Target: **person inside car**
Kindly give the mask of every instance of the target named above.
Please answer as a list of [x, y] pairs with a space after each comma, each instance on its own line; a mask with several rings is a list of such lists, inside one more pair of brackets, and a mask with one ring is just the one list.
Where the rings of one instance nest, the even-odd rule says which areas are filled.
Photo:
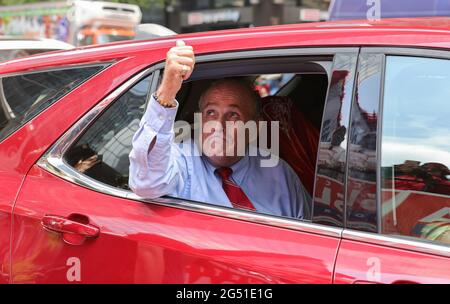
[[[213, 122], [216, 126], [208, 131], [203, 128], [199, 136], [203, 144], [215, 142], [206, 148], [200, 149], [197, 140], [190, 143], [199, 153], [188, 153], [189, 149], [185, 149], [175, 142], [174, 122], [178, 107], [178, 103], [175, 99], [177, 93], [180, 89], [183, 81], [189, 78], [194, 68], [195, 60], [193, 48], [185, 45], [183, 41], [177, 41], [177, 45], [167, 52], [164, 75], [160, 85], [151, 98], [132, 141], [132, 150], [130, 154], [130, 170], [129, 185], [131, 190], [139, 196], [150, 199], [168, 195], [179, 198], [205, 202], [230, 207], [295, 218], [304, 218], [304, 205], [310, 203], [310, 197], [298, 177], [289, 165], [280, 158], [275, 166], [261, 167], [261, 153], [251, 157], [247, 152], [242, 155], [237, 152], [237, 131], [227, 132], [227, 122], [237, 122], [260, 121], [260, 101], [252, 86], [235, 79], [223, 79], [215, 82], [203, 92], [199, 102], [199, 109], [201, 113], [202, 123]], [[247, 149], [249, 140], [244, 141]]]

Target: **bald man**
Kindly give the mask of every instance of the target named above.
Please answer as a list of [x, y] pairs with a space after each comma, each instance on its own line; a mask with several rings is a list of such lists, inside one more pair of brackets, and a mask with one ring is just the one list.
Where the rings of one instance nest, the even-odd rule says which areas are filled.
[[[189, 78], [194, 68], [195, 60], [193, 48], [177, 41], [177, 45], [167, 52], [163, 79], [156, 92], [152, 95], [139, 127], [133, 138], [130, 156], [130, 172], [129, 185], [133, 192], [142, 197], [151, 199], [163, 196], [168, 196], [204, 202], [239, 209], [295, 218], [303, 218], [304, 205], [310, 202], [310, 198], [296, 174], [281, 158], [276, 165], [269, 167], [261, 167], [261, 161], [268, 157], [258, 153], [254, 156], [249, 155], [248, 149], [238, 154], [238, 129], [228, 130], [230, 122], [260, 121], [260, 102], [252, 87], [234, 79], [225, 79], [214, 82], [202, 95], [199, 101], [199, 107], [203, 125], [212, 125], [216, 127], [201, 130], [199, 141], [193, 141], [189, 144], [198, 153], [189, 153], [190, 149], [186, 149], [175, 143], [174, 122], [178, 107], [178, 103], [175, 99], [177, 93], [180, 89], [183, 81]], [[244, 144], [248, 147], [248, 137]], [[204, 143], [199, 148], [198, 142]]]

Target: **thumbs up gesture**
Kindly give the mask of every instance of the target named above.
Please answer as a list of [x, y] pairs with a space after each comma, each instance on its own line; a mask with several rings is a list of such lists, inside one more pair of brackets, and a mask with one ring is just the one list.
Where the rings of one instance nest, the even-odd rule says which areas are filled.
[[165, 103], [170, 103], [174, 104], [174, 100], [177, 93], [180, 89], [183, 81], [189, 78], [193, 71], [195, 60], [194, 52], [192, 46], [185, 45], [184, 41], [180, 40], [177, 40], [176, 45], [169, 50], [166, 55], [165, 68], [161, 84], [156, 93], [159, 100]]

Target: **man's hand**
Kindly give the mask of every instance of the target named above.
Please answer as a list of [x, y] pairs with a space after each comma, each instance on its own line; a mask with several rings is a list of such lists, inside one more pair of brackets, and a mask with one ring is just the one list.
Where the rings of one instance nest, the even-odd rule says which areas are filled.
[[94, 155], [84, 160], [80, 159], [76, 165], [74, 166], [76, 170], [83, 173], [94, 166], [95, 165], [101, 162], [101, 161], [102, 160], [98, 159], [98, 155]]
[[189, 78], [192, 73], [195, 63], [195, 58], [192, 46], [186, 46], [182, 40], [178, 40], [175, 47], [173, 47], [167, 52], [164, 73], [162, 81], [156, 93], [159, 101], [170, 104], [174, 104], [175, 96], [180, 89], [183, 81]]

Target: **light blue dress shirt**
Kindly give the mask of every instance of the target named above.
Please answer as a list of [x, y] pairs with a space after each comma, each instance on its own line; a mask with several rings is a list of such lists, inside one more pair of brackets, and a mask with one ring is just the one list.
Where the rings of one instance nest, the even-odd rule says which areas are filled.
[[[222, 181], [215, 171], [215, 167], [208, 161], [207, 157], [192, 153], [193, 149], [197, 149], [197, 144], [191, 139], [188, 144], [180, 145], [175, 143], [174, 122], [178, 107], [166, 108], [160, 105], [152, 96], [132, 142], [132, 150], [130, 154], [130, 170], [129, 185], [133, 192], [142, 197], [151, 199], [163, 196], [169, 196], [233, 208], [222, 186]], [[233, 182], [240, 186], [255, 207], [257, 212], [296, 218], [303, 218], [304, 205], [310, 203], [311, 198], [304, 188], [295, 172], [282, 158], [275, 167], [261, 167], [261, 159], [266, 158], [260, 155], [256, 156], [247, 155], [230, 167], [233, 171], [231, 178]], [[150, 145], [156, 136], [156, 142], [150, 151]]]

